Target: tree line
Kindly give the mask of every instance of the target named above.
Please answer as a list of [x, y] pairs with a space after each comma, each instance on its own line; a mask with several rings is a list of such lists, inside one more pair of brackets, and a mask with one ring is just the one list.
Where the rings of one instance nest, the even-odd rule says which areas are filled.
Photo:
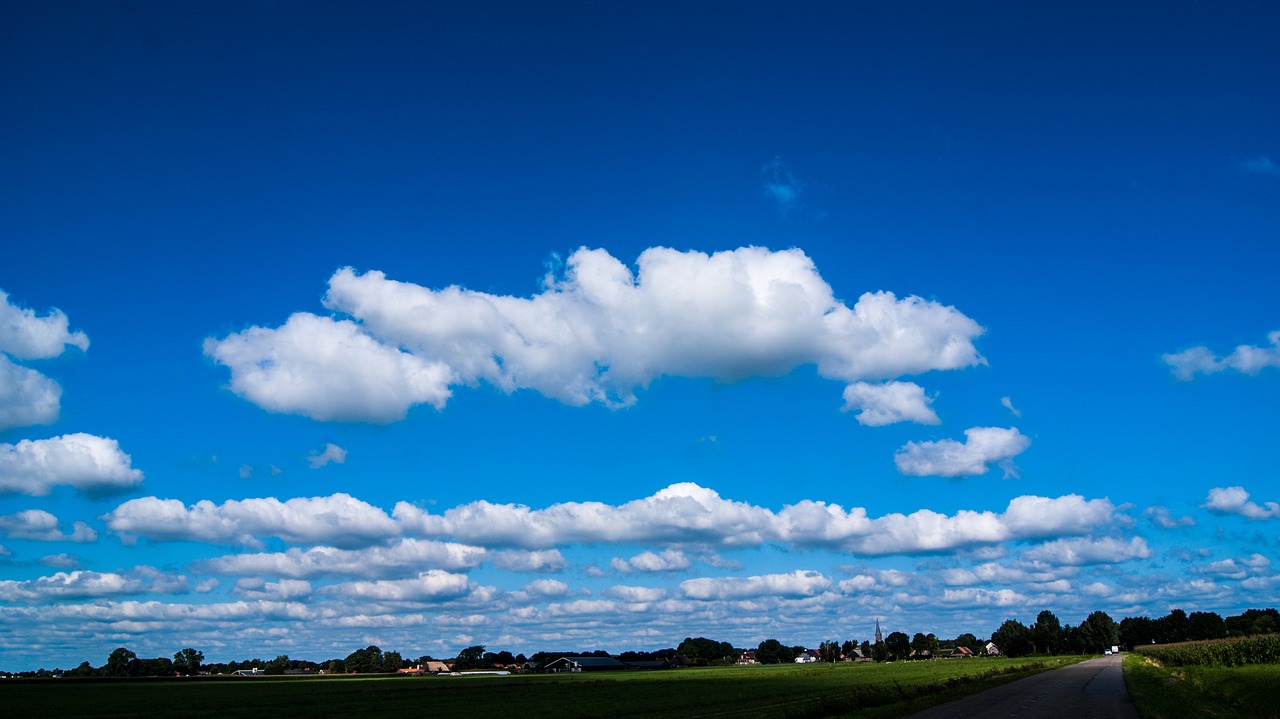
[[[1052, 611], [1042, 610], [1030, 626], [1009, 618], [988, 639], [1005, 656], [1100, 653], [1114, 645], [1132, 649], [1137, 646], [1280, 633], [1280, 612], [1273, 608], [1252, 609], [1224, 618], [1216, 613], [1174, 609], [1161, 618], [1127, 617], [1117, 623], [1103, 611], [1092, 612], [1078, 626], [1064, 625]], [[245, 670], [269, 674], [312, 673], [392, 673], [438, 660], [427, 654], [413, 659], [371, 645], [343, 657], [319, 662], [292, 659], [285, 654], [268, 661], [257, 659], [205, 664], [203, 652], [187, 646], [170, 657], [141, 658], [125, 647], [115, 648], [98, 668], [85, 661], [71, 670], [20, 672], [15, 676], [142, 677], [232, 673]], [[604, 650], [572, 651], [541, 651], [527, 657], [507, 651], [491, 652], [483, 645], [468, 646], [451, 659], [442, 660], [456, 671], [544, 665], [565, 656], [612, 657], [624, 662], [667, 661], [689, 666], [727, 665], [737, 662], [746, 649], [703, 637], [688, 637], [677, 646], [651, 651], [627, 651], [615, 656]], [[931, 634], [894, 631], [878, 643], [850, 640], [821, 642], [816, 650], [821, 661], [832, 662], [856, 657], [879, 661], [937, 657], [940, 651], [962, 646], [974, 654], [984, 654], [987, 642], [968, 632], [946, 641]], [[810, 649], [769, 638], [754, 648], [756, 662], [764, 664], [788, 664]]]

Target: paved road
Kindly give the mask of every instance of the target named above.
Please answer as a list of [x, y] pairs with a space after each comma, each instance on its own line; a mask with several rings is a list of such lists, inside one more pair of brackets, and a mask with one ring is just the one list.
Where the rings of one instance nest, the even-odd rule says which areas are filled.
[[1041, 673], [911, 715], [908, 719], [998, 719], [1017, 717], [1027, 719], [1139, 719], [1123, 683], [1120, 655], [1112, 655]]

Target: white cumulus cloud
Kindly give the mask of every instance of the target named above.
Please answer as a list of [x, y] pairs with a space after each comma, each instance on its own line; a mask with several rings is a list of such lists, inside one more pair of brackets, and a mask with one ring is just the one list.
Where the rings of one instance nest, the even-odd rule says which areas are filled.
[[439, 290], [387, 279], [383, 273], [341, 269], [331, 277], [324, 305], [351, 319], [334, 319], [298, 312], [278, 329], [256, 327], [205, 343], [205, 354], [231, 369], [231, 390], [268, 410], [301, 414], [320, 420], [397, 421], [414, 405], [426, 403], [442, 409], [454, 386], [488, 383], [506, 392], [527, 388], [574, 406], [597, 402], [613, 407], [632, 405], [638, 389], [663, 376], [709, 378], [728, 382], [754, 376], [778, 376], [804, 364], [816, 365], [821, 376], [850, 383], [970, 366], [984, 362], [972, 343], [984, 329], [954, 308], [915, 297], [900, 299], [888, 292], [864, 293], [851, 308], [838, 300], [805, 253], [748, 247], [709, 255], [654, 247], [640, 254], [636, 273], [603, 250], [580, 249], [568, 258], [564, 276], [546, 278], [546, 290], [528, 299], [449, 287]]
[[790, 573], [743, 577], [698, 578], [684, 581], [678, 586], [682, 595], [693, 600], [742, 600], [768, 596], [793, 597], [805, 597], [817, 595], [829, 589], [833, 582], [821, 573], [809, 570], [796, 570]]
[[17, 427], [52, 424], [58, 417], [60, 409], [61, 388], [55, 381], [34, 370], [20, 365], [10, 359], [27, 360], [49, 359], [61, 355], [69, 345], [86, 351], [90, 343], [85, 333], [69, 331], [67, 317], [57, 309], [44, 316], [12, 304], [6, 292], [0, 290], [0, 431]]
[[947, 439], [935, 441], [909, 442], [895, 453], [895, 463], [900, 473], [913, 476], [930, 476], [959, 477], [985, 474], [993, 463], [1002, 463], [1008, 477], [1014, 473], [1010, 461], [1029, 447], [1030, 439], [1019, 432], [1016, 428], [975, 427], [964, 431], [967, 439], [963, 442]]
[[[1107, 499], [1087, 500], [1075, 494], [1052, 499], [1028, 494], [1012, 499], [1003, 513], [962, 510], [951, 516], [927, 510], [870, 518], [863, 507], [846, 510], [839, 505], [806, 499], [777, 511], [723, 498], [717, 492], [692, 483], [678, 483], [647, 497], [615, 506], [592, 502], [558, 504], [542, 509], [478, 501], [434, 514], [402, 502], [392, 512], [406, 534], [450, 538], [479, 546], [551, 547], [578, 544], [673, 544], [753, 547], [768, 543], [801, 548], [821, 547], [870, 555], [907, 554], [947, 551], [1022, 539], [1083, 535], [1116, 522], [1116, 507]], [[636, 570], [631, 560], [617, 559], [614, 569]], [[640, 562], [647, 566], [663, 566], [661, 554]]]
[[431, 602], [460, 598], [470, 593], [471, 586], [467, 576], [438, 570], [428, 570], [411, 579], [391, 580], [361, 581], [325, 586], [321, 591], [338, 594], [362, 600], [381, 601]]
[[681, 571], [692, 567], [692, 561], [683, 552], [673, 549], [667, 549], [660, 553], [645, 551], [629, 559], [614, 558], [610, 565], [617, 571], [625, 573], [636, 572], [662, 572]]
[[893, 381], [877, 384], [858, 382], [848, 385], [843, 394], [845, 404], [842, 411], [857, 411], [856, 420], [865, 426], [880, 426], [906, 421], [932, 425], [940, 424], [940, 420], [930, 406], [933, 399], [926, 395], [923, 388], [912, 382]]
[[1198, 346], [1176, 353], [1165, 354], [1162, 358], [1177, 379], [1188, 382], [1199, 374], [1207, 375], [1228, 370], [1237, 371], [1247, 375], [1256, 375], [1263, 369], [1280, 366], [1280, 330], [1270, 332], [1267, 336], [1270, 346], [1239, 345], [1230, 354], [1220, 357], [1205, 346]]
[[278, 537], [291, 544], [326, 545], [343, 548], [368, 546], [394, 538], [399, 534], [399, 527], [384, 511], [343, 493], [323, 497], [293, 498], [283, 502], [275, 498], [253, 498], [242, 500], [229, 500], [219, 505], [204, 499], [189, 507], [178, 500], [147, 497], [127, 501], [105, 516], [109, 530], [128, 538], [141, 537], [159, 541], [195, 541], [227, 545], [260, 546], [259, 537]]
[[64, 534], [59, 520], [53, 515], [43, 510], [31, 509], [8, 515], [0, 515], [0, 530], [9, 538], [48, 541], [95, 542], [99, 534], [85, 522], [75, 522], [71, 533]]
[[292, 548], [283, 552], [274, 552], [228, 555], [207, 560], [200, 565], [211, 573], [236, 576], [264, 576], [309, 579], [332, 576], [345, 576], [376, 579], [411, 576], [425, 568], [464, 570], [477, 566], [488, 555], [485, 549], [460, 544], [414, 539], [403, 539], [388, 546], [377, 546], [360, 549], [342, 549], [325, 546], [306, 549]]
[[0, 444], [0, 493], [18, 493], [36, 496], [48, 495], [57, 486], [69, 486], [85, 494], [99, 494], [118, 493], [132, 489], [143, 481], [142, 471], [132, 468], [130, 456], [121, 451], [117, 440], [81, 433], [75, 433], [42, 440], [22, 440], [15, 444]]
[[1128, 541], [1112, 538], [1091, 539], [1087, 538], [1077, 538], [1056, 540], [1030, 549], [1024, 556], [1031, 561], [1041, 561], [1056, 565], [1072, 565], [1076, 566], [1117, 563], [1138, 559], [1144, 559], [1152, 556], [1152, 552], [1143, 538], [1134, 536]]
[[1211, 489], [1203, 506], [1211, 511], [1221, 514], [1236, 514], [1251, 519], [1263, 519], [1280, 518], [1280, 503], [1269, 501], [1265, 502], [1261, 505], [1250, 500], [1250, 493], [1240, 486]]

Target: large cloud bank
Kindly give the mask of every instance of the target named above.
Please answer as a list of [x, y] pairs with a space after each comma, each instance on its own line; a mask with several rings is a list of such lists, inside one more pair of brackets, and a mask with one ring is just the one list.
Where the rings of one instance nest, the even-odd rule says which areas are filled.
[[[801, 365], [814, 364], [823, 377], [851, 384], [970, 366], [984, 362], [972, 342], [984, 329], [956, 309], [916, 297], [898, 298], [887, 292], [864, 293], [852, 307], [840, 302], [805, 253], [749, 247], [711, 254], [651, 247], [639, 256], [636, 273], [604, 250], [579, 249], [568, 258], [564, 275], [546, 277], [544, 292], [528, 298], [488, 294], [453, 286], [438, 290], [388, 279], [382, 272], [341, 269], [331, 277], [323, 305], [341, 318], [296, 313], [277, 328], [253, 327], [220, 339], [206, 339], [205, 354], [231, 370], [230, 389], [262, 408], [319, 419], [383, 423], [399, 420], [417, 403], [443, 408], [455, 386], [488, 383], [508, 392], [526, 388], [574, 406], [596, 402], [617, 408], [635, 403], [637, 391], [661, 376], [708, 378], [730, 382], [748, 377], [782, 375]], [[936, 422], [921, 393], [902, 386], [878, 392], [859, 385], [846, 400], [870, 425], [905, 420]]]

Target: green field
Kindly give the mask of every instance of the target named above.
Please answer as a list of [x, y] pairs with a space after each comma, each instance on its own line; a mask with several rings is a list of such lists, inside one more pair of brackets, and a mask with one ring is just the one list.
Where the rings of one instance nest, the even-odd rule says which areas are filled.
[[601, 717], [645, 717], [794, 718], [852, 716], [887, 719], [1007, 681], [1082, 659], [1068, 658], [942, 660], [912, 663], [760, 666], [594, 674], [463, 677], [312, 677], [301, 678], [219, 677], [118, 680], [7, 680], [0, 683], [0, 703], [7, 717], [181, 717], [185, 719], [251, 717], [403, 716], [458, 717], [495, 716], [576, 718]]
[[1240, 666], [1215, 666], [1209, 665], [1163, 666], [1149, 658], [1135, 653], [1125, 657], [1125, 681], [1135, 705], [1144, 719], [1178, 719], [1191, 716], [1214, 717], [1218, 719], [1266, 719], [1280, 717], [1280, 664], [1252, 664]]

